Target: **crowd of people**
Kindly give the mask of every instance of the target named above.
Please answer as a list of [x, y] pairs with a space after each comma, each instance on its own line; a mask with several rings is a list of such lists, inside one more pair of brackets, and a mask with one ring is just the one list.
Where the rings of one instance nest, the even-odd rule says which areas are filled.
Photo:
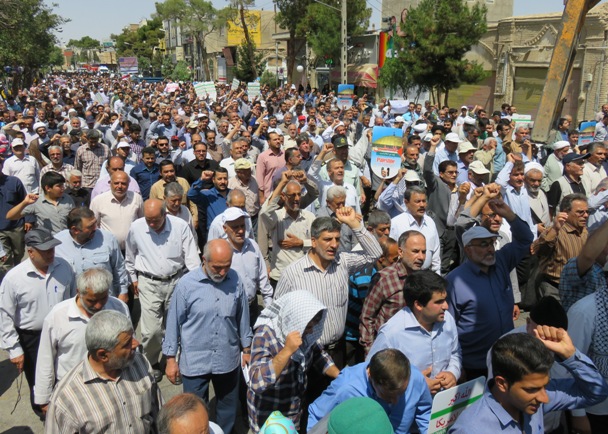
[[[403, 109], [365, 94], [340, 107], [335, 93], [290, 85], [249, 97], [246, 87], [217, 86], [214, 96], [197, 94], [192, 83], [145, 83], [102, 76], [52, 75], [0, 103], [0, 344], [29, 385], [31, 408], [44, 422], [47, 433], [149, 433], [232, 432], [240, 416], [254, 433], [348, 433], [427, 433], [435, 394], [482, 376], [487, 380], [483, 397], [463, 412], [448, 432], [605, 433], [608, 420], [608, 287], [604, 270], [608, 261], [608, 104], [600, 108], [594, 142], [581, 146], [571, 116], [560, 119], [545, 145], [530, 142], [531, 125], [511, 119], [517, 108], [506, 104], [491, 114], [481, 106], [456, 108], [411, 102]], [[397, 173], [372, 170], [373, 127], [392, 127], [402, 134], [401, 165]], [[163, 379], [183, 387], [183, 393], [165, 403], [158, 386]], [[530, 312], [523, 327], [513, 328], [522, 311]], [[210, 386], [215, 396], [214, 412], [208, 412]]]

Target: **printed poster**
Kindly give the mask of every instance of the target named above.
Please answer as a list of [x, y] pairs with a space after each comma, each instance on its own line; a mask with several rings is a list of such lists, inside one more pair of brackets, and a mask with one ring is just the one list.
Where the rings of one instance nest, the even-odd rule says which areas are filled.
[[597, 122], [595, 121], [588, 121], [580, 123], [579, 133], [578, 146], [584, 145], [588, 145], [594, 141], [595, 129]]
[[352, 107], [354, 94], [354, 85], [350, 84], [339, 84], [338, 87], [337, 104], [340, 109], [344, 109], [344, 108], [348, 109]]
[[392, 178], [396, 176], [401, 167], [401, 156], [403, 152], [402, 140], [403, 136], [403, 131], [397, 128], [383, 127], [373, 127], [372, 136], [372, 143], [371, 166], [372, 171], [378, 176], [384, 179]]
[[484, 391], [486, 379], [485, 377], [480, 377], [449, 389], [443, 391], [436, 394], [433, 400], [429, 425], [428, 434], [443, 434], [447, 433], [449, 427], [452, 426], [460, 414], [468, 407], [482, 397]]

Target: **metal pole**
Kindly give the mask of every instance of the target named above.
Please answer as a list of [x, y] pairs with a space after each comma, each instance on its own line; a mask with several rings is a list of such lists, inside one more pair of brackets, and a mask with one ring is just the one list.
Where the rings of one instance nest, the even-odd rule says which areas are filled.
[[[276, 63], [275, 64], [276, 82], [276, 86], [278, 89], [279, 73], [278, 54], [278, 41], [276, 41], [275, 44]], [[276, 9], [276, 4], [275, 7]]]
[[342, 44], [341, 55], [341, 84], [347, 84], [347, 0], [341, 0], [341, 40]]

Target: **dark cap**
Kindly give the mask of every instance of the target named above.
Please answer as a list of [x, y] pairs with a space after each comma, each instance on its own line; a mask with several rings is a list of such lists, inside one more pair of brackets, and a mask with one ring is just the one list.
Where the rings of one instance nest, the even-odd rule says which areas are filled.
[[583, 154], [569, 153], [563, 157], [562, 162], [564, 166], [569, 163], [570, 163], [587, 159], [590, 157], [590, 153]]
[[346, 137], [343, 135], [336, 135], [332, 137], [332, 143], [336, 149], [341, 147], [348, 146], [348, 142]]
[[38, 250], [48, 250], [55, 247], [62, 242], [53, 237], [51, 233], [48, 229], [44, 228], [35, 228], [37, 229], [32, 229], [25, 234], [25, 245], [28, 247], [32, 247]]

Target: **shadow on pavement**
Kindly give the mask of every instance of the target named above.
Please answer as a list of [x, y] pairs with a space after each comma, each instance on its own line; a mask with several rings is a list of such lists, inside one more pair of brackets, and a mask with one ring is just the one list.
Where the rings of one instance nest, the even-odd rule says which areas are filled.
[[34, 434], [34, 432], [30, 427], [24, 426], [16, 426], [18, 427], [13, 427], [1, 433], [0, 434]]
[[[11, 386], [18, 375], [17, 369], [13, 365], [10, 361], [7, 359], [0, 362], [0, 396], [4, 394]], [[16, 433], [25, 431], [13, 431]], [[14, 432], [12, 431], [4, 431], [7, 432]]]

